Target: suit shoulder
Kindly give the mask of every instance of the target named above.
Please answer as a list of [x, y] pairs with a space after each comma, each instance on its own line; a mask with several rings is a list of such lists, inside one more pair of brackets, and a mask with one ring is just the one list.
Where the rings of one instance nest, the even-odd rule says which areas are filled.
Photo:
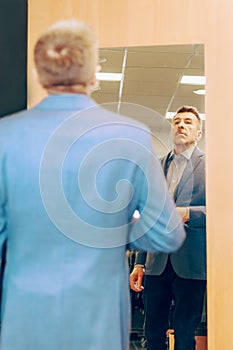
[[205, 158], [206, 154], [206, 153], [197, 147], [196, 150], [196, 154], [201, 158]]

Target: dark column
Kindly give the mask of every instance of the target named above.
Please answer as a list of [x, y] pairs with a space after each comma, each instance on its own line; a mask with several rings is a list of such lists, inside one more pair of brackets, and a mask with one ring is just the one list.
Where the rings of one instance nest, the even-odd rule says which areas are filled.
[[27, 0], [0, 0], [0, 117], [1, 117], [26, 108], [27, 102]]

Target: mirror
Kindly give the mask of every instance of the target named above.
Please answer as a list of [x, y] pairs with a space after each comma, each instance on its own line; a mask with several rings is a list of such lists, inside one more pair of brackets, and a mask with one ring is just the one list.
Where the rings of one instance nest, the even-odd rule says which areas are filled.
[[[147, 125], [155, 136], [155, 150], [159, 156], [164, 155], [172, 146], [170, 138], [170, 128], [169, 117], [171, 118], [176, 110], [182, 105], [191, 105], [197, 108], [203, 118], [203, 135], [198, 145], [200, 149], [205, 150], [205, 95], [203, 94], [205, 87], [205, 82], [183, 84], [182, 79], [183, 75], [204, 77], [204, 47], [201, 43], [192, 45], [180, 45], [158, 46], [115, 48], [104, 48], [100, 49], [100, 63], [102, 68], [101, 72], [114, 73], [122, 73], [122, 78], [118, 81], [104, 81], [100, 80], [98, 89], [93, 93], [92, 97], [97, 103], [102, 104], [106, 108], [137, 119]], [[138, 315], [134, 313], [132, 320], [132, 332], [142, 333], [143, 317], [139, 311]], [[204, 303], [201, 326], [197, 331], [197, 335], [206, 335], [206, 301]], [[201, 345], [200, 342], [206, 342], [206, 340], [197, 339], [197, 347], [206, 348], [206, 343]], [[142, 301], [140, 297], [136, 300], [138, 309], [140, 309]], [[136, 105], [136, 108], [132, 108], [132, 104]]]
[[[191, 45], [180, 45], [133, 47], [122, 48], [104, 48], [100, 49], [100, 58], [101, 72], [116, 73], [122, 73], [122, 77], [120, 81], [99, 81], [99, 89], [94, 92], [92, 96], [97, 103], [103, 104], [107, 104], [105, 107], [129, 116], [134, 117], [147, 124], [153, 133], [157, 134], [159, 129], [161, 134], [161, 127], [162, 119], [167, 117], [170, 112], [170, 116], [182, 105], [194, 105], [204, 117], [205, 110], [204, 95], [198, 95], [193, 91], [204, 90], [204, 84], [181, 84], [182, 75], [195, 76], [204, 76], [204, 44], [193, 44]], [[127, 108], [127, 104], [133, 104], [145, 107], [141, 114], [138, 108], [136, 115], [132, 115], [132, 108]], [[203, 120], [203, 136], [198, 146], [205, 151], [205, 123]], [[162, 130], [167, 124], [167, 130], [165, 130], [164, 138], [169, 142], [169, 123], [164, 123]], [[162, 155], [165, 151], [160, 142], [157, 146], [158, 155]], [[155, 118], [155, 113], [161, 118]]]

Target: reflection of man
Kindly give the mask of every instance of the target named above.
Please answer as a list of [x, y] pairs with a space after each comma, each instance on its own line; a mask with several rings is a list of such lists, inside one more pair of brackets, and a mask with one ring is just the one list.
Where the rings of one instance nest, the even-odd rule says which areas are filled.
[[145, 307], [145, 332], [149, 350], [166, 350], [165, 344], [166, 332], [169, 327], [168, 318], [171, 302], [174, 301], [174, 308], [172, 316], [172, 322], [175, 333], [175, 350], [195, 350], [195, 330], [201, 319], [202, 309], [206, 283], [206, 236], [205, 193], [205, 155], [195, 146], [201, 136], [201, 119], [195, 108], [183, 105], [177, 112], [172, 121], [172, 136], [174, 143], [174, 150], [162, 159], [162, 165], [167, 179], [169, 190], [173, 196], [178, 210], [183, 219], [187, 235], [185, 242], [178, 251], [169, 255], [161, 253], [157, 254], [138, 252], [136, 257], [135, 266], [130, 278], [131, 288], [136, 291], [142, 290], [142, 280], [144, 273], [144, 264], [146, 268], [144, 297]]
[[[38, 39], [35, 49], [35, 62], [40, 82], [49, 95], [32, 109], [1, 119], [0, 127], [0, 249], [6, 247], [6, 262], [3, 279], [3, 289], [0, 344], [1, 350], [104, 350], [128, 350], [129, 309], [128, 265], [125, 258], [126, 246], [130, 240], [133, 248], [172, 252], [180, 247], [185, 237], [181, 220], [168, 193], [159, 161], [153, 157], [150, 135], [147, 128], [132, 120], [107, 111], [96, 105], [89, 95], [95, 83], [95, 72], [98, 61], [97, 41], [87, 25], [71, 19], [54, 25]], [[131, 224], [132, 215], [137, 208], [142, 213], [140, 221]]]

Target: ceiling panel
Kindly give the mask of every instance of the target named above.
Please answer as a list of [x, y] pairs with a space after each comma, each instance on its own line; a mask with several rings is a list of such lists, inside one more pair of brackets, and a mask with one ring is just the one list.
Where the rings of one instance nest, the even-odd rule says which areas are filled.
[[155, 95], [162, 96], [171, 96], [173, 93], [176, 87], [176, 81], [170, 81], [169, 85], [165, 82], [158, 79], [159, 80], [153, 81], [146, 81], [144, 80], [140, 81], [126, 80], [124, 83], [123, 90], [123, 94], [126, 95], [128, 94], [133, 95], [148, 95], [148, 91], [150, 95], [151, 96]]
[[[201, 44], [193, 45], [177, 45], [118, 48], [106, 48], [100, 49], [100, 60], [102, 68], [102, 72], [124, 72], [122, 82], [107, 82], [101, 81], [99, 90], [95, 91], [92, 96], [94, 100], [99, 103], [109, 103], [114, 102], [114, 108], [119, 111], [132, 114], [132, 110], [116, 107], [122, 103], [130, 103], [143, 106], [153, 110], [164, 118], [167, 112], [173, 112], [180, 106], [185, 104], [194, 106], [198, 109], [200, 113], [205, 113], [205, 109], [204, 96], [195, 95], [192, 90], [203, 89], [204, 85], [189, 85], [179, 84], [183, 75], [204, 75], [204, 46]], [[153, 118], [146, 116], [142, 118], [151, 128], [154, 128]], [[122, 65], [125, 61], [125, 66]]]

